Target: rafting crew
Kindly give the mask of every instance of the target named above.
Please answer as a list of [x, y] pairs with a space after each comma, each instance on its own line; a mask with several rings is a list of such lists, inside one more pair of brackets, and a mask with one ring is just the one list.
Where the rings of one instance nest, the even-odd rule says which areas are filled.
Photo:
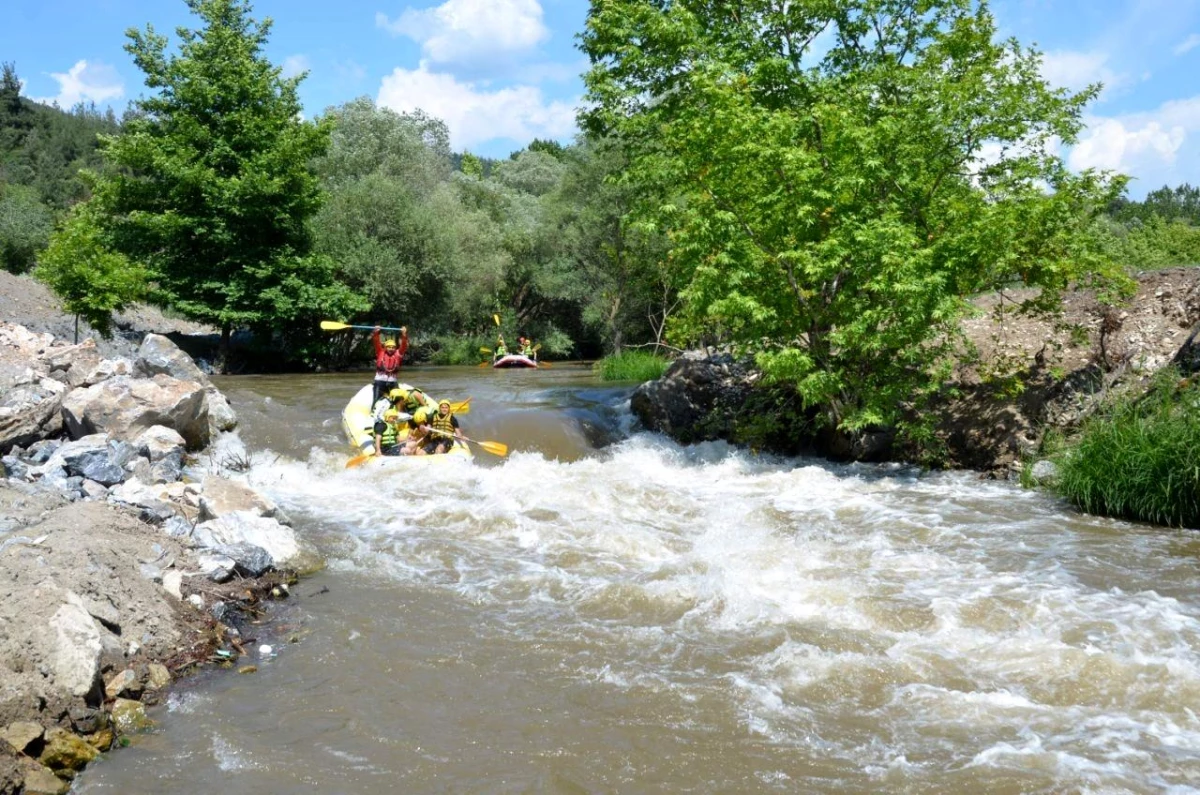
[[535, 351], [531, 339], [521, 335], [518, 339], [519, 346], [518, 351], [520, 355], [530, 358], [535, 358]]
[[376, 368], [372, 406], [376, 405], [380, 399], [397, 386], [399, 372], [408, 346], [407, 327], [400, 327], [400, 338], [399, 343], [394, 339], [390, 338], [381, 341], [381, 326], [375, 325], [372, 336], [374, 346]]

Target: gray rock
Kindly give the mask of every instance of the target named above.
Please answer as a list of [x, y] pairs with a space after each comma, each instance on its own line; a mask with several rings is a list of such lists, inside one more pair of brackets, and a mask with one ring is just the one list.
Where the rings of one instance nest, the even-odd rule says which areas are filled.
[[271, 517], [262, 517], [246, 511], [236, 511], [224, 516], [198, 524], [193, 532], [193, 540], [202, 547], [210, 549], [247, 544], [261, 547], [269, 553], [277, 566], [283, 566], [299, 559], [306, 550], [302, 549], [294, 531]]
[[152, 379], [117, 376], [90, 387], [72, 390], [62, 402], [62, 416], [70, 435], [76, 439], [97, 432], [105, 432], [117, 439], [134, 439], [143, 431], [155, 425], [161, 425], [176, 430], [192, 448], [203, 448], [211, 439], [204, 385], [196, 382], [181, 381], [166, 375], [157, 375]]
[[151, 481], [154, 483], [171, 483], [180, 480], [182, 473], [182, 462], [180, 458], [167, 457], [151, 465], [150, 472]]
[[1057, 465], [1052, 461], [1043, 459], [1035, 462], [1031, 468], [1030, 476], [1034, 483], [1038, 485], [1047, 485], [1051, 484], [1057, 480], [1059, 476], [1059, 471]]
[[58, 434], [62, 428], [60, 409], [65, 388], [59, 383], [47, 378], [34, 385], [20, 386], [0, 392], [0, 453], [6, 453], [15, 446], [26, 446], [33, 442]]
[[226, 545], [215, 548], [217, 553], [233, 560], [235, 573], [251, 577], [257, 577], [274, 568], [274, 561], [271, 555], [263, 548], [253, 544], [243, 543], [232, 545]]
[[107, 498], [108, 489], [103, 485], [96, 481], [88, 479], [84, 479], [81, 489], [85, 499], [101, 501]]
[[176, 456], [182, 458], [186, 445], [185, 439], [174, 429], [159, 425], [148, 428], [137, 437], [133, 444], [141, 455], [145, 456], [153, 463], [170, 456]]
[[183, 517], [176, 515], [164, 521], [161, 528], [163, 532], [170, 536], [177, 537], [186, 537], [191, 535], [193, 528], [193, 524]]
[[31, 444], [25, 456], [25, 460], [32, 464], [38, 465], [43, 464], [62, 446], [63, 441], [59, 439], [45, 439]]
[[6, 477], [24, 480], [30, 478], [30, 466], [12, 454], [0, 457], [0, 465], [2, 465]]
[[168, 338], [157, 334], [147, 334], [138, 350], [135, 362], [135, 368], [138, 373], [150, 377], [161, 374], [184, 381], [192, 381], [207, 385], [209, 380], [192, 359]]
[[50, 664], [56, 686], [76, 696], [86, 696], [95, 690], [99, 673], [98, 663], [101, 651], [100, 632], [95, 622], [77, 597], [59, 607], [49, 622], [49, 626], [55, 637], [54, 651]]
[[232, 430], [237, 426], [238, 422], [236, 415], [225, 396], [213, 386], [209, 385], [206, 392], [206, 399], [209, 417], [210, 428], [214, 436], [218, 433]]

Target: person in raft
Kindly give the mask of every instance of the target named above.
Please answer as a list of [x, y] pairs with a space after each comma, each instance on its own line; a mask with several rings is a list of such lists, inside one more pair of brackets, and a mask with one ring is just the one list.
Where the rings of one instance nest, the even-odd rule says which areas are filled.
[[408, 392], [400, 388], [393, 388], [376, 402], [372, 410], [372, 419], [377, 422], [383, 420], [384, 413], [393, 409], [400, 413], [402, 421], [407, 420], [408, 416], [402, 416], [406, 413], [404, 409], [404, 402]]
[[494, 357], [496, 360], [509, 354], [502, 335], [500, 335], [494, 350]]
[[388, 409], [381, 420], [376, 422], [374, 426], [374, 440], [375, 456], [398, 456], [403, 454], [400, 438], [400, 433], [403, 427], [399, 412], [394, 409]]
[[450, 400], [441, 400], [438, 404], [438, 412], [431, 417], [430, 423], [434, 436], [432, 453], [439, 454], [447, 453], [453, 447], [455, 440], [463, 438], [457, 417], [452, 413]]
[[408, 434], [407, 439], [399, 454], [408, 456], [413, 455], [420, 456], [429, 454], [429, 448], [433, 439], [428, 410], [422, 407], [416, 411], [408, 422]]
[[381, 343], [381, 327], [376, 325], [372, 335], [376, 357], [376, 369], [372, 402], [373, 408], [381, 398], [397, 386], [399, 373], [408, 344], [407, 332], [406, 327], [400, 327], [400, 341], [398, 347], [396, 340], [389, 338]]
[[529, 338], [522, 336], [518, 338], [519, 346], [519, 352], [520, 354], [529, 358], [533, 358], [534, 354], [532, 342]]
[[396, 407], [398, 411], [414, 414], [421, 408], [427, 408], [429, 415], [436, 411], [438, 402], [417, 386], [410, 389], [399, 388], [392, 392], [399, 392]]

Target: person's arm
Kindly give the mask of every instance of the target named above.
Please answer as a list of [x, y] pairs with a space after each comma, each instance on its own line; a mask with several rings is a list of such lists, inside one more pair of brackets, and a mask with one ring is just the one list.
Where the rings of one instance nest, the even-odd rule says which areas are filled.
[[451, 423], [455, 437], [460, 439], [464, 437], [463, 436], [457, 416], [451, 416]]
[[377, 325], [373, 329], [372, 338], [377, 359], [383, 352], [383, 346], [381, 340], [381, 327]]
[[408, 338], [406, 325], [400, 328], [400, 338], [398, 346], [399, 355], [401, 364], [406, 353], [408, 345]]
[[382, 455], [381, 442], [381, 436], [383, 428], [383, 422], [376, 422], [374, 426], [374, 445], [375, 455], [380, 456]]

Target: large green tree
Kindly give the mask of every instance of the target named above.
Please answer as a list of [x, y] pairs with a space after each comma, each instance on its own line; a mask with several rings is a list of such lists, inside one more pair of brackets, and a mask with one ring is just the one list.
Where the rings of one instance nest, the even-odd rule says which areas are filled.
[[1076, 137], [1082, 109], [1098, 88], [1072, 94], [1049, 85], [1040, 77], [1040, 54], [1013, 41], [1000, 41], [987, 5], [967, 0], [823, 0], [817, 3], [764, 0], [593, 0], [582, 45], [591, 59], [585, 125], [595, 133], [617, 132], [631, 159], [626, 178], [657, 200], [647, 221], [659, 224], [672, 238], [674, 262], [687, 277], [680, 337], [726, 339], [753, 349], [769, 378], [794, 383], [809, 406], [819, 406], [832, 425], [848, 430], [896, 421], [908, 404], [938, 386], [968, 294], [1015, 283], [1041, 286], [1045, 307], [1067, 286], [1105, 268], [1088, 232], [1092, 218], [1121, 187], [1120, 181], [1066, 171], [1056, 147]]
[[333, 280], [333, 262], [312, 253], [308, 220], [320, 206], [321, 191], [309, 164], [328, 147], [330, 124], [303, 121], [296, 88], [304, 75], [287, 78], [262, 54], [272, 22], [252, 20], [250, 4], [239, 0], [186, 0], [201, 24], [198, 29], [179, 28], [179, 51], [168, 52], [167, 39], [151, 28], [129, 30], [127, 47], [152, 93], [136, 102], [121, 134], [104, 140], [103, 153], [114, 169], [92, 177], [95, 203], [110, 238], [125, 256], [148, 267], [154, 277], [155, 297], [193, 319], [218, 325], [222, 332], [222, 361], [227, 358], [231, 330], [244, 325], [264, 332], [281, 327], [314, 328], [318, 314], [338, 315], [359, 305], [357, 297]]

